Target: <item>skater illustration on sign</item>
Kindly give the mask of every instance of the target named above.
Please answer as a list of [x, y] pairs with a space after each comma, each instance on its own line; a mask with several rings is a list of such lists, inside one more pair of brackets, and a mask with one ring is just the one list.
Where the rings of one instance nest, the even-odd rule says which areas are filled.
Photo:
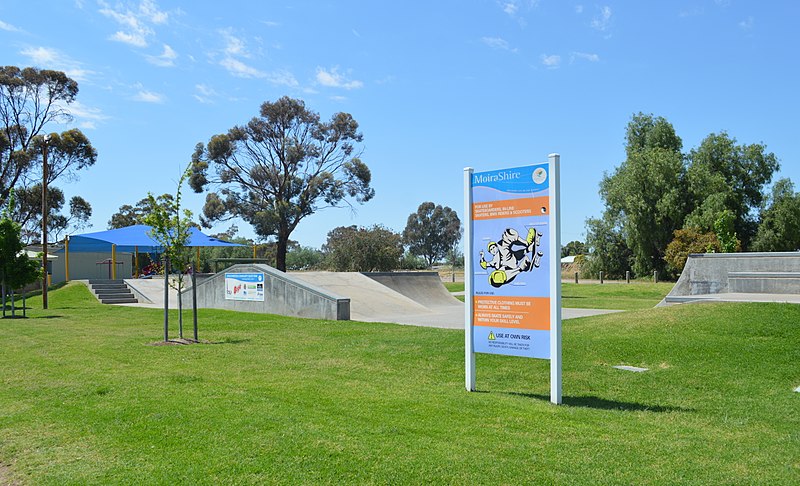
[[479, 251], [480, 259], [479, 264], [484, 269], [494, 269], [489, 276], [489, 282], [494, 287], [500, 287], [513, 281], [518, 274], [538, 268], [543, 254], [539, 249], [542, 234], [532, 228], [528, 229], [527, 237], [523, 239], [514, 228], [506, 228], [498, 242], [491, 241], [486, 247], [492, 257], [487, 261], [483, 250]]

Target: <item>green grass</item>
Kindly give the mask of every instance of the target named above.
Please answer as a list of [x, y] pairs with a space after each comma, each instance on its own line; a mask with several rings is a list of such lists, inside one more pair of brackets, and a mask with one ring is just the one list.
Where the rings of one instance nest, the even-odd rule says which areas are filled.
[[462, 292], [465, 290], [465, 286], [464, 282], [443, 282], [443, 284], [447, 289], [450, 292]]
[[[669, 292], [675, 284], [666, 282], [656, 284], [639, 282], [630, 284], [605, 284], [585, 283], [581, 284], [567, 283], [562, 283], [562, 306], [569, 308], [631, 310], [651, 308], [658, 304]], [[450, 292], [463, 291], [465, 283], [448, 283], [444, 284]], [[463, 302], [465, 297], [461, 295], [455, 297]]]
[[[463, 332], [387, 324], [310, 320], [206, 310], [201, 311], [201, 337], [215, 344], [183, 346], [149, 346], [161, 337], [162, 313], [156, 309], [102, 306], [78, 283], [50, 294], [50, 311], [29, 310], [30, 319], [0, 320], [0, 481], [28, 484], [316, 484], [321, 483], [576, 484], [797, 484], [800, 479], [800, 394], [791, 391], [800, 384], [800, 306], [781, 304], [706, 304], [642, 310], [564, 322], [564, 406], [550, 405], [547, 361], [487, 355], [478, 355], [478, 394], [464, 391]], [[631, 373], [610, 368], [620, 363], [651, 368], [648, 373]], [[41, 302], [31, 298], [29, 305], [38, 309]]]
[[669, 292], [673, 287], [675, 283], [664, 282], [656, 284], [650, 283], [612, 284], [586, 283], [582, 284], [562, 283], [562, 306], [569, 308], [632, 310], [651, 308], [658, 304]]

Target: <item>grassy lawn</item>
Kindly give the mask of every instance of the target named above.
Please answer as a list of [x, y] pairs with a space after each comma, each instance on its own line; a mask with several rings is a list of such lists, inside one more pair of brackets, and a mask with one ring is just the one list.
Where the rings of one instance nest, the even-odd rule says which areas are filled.
[[[800, 384], [800, 307], [784, 304], [709, 304], [650, 309], [564, 322], [564, 406], [549, 405], [548, 361], [478, 355], [478, 394], [464, 391], [463, 332], [400, 325], [294, 319], [274, 316], [202, 310], [200, 337], [214, 343], [188, 346], [150, 346], [161, 337], [162, 313], [155, 309], [102, 306], [78, 283], [50, 294], [50, 311], [29, 310], [30, 319], [0, 320], [0, 483], [39, 484], [262, 484], [268, 483], [629, 484], [797, 484], [800, 480], [800, 394], [792, 390]], [[610, 368], [620, 363], [651, 368], [647, 373], [632, 373]], [[39, 299], [30, 299], [29, 306], [41, 308]]]
[[[584, 283], [582, 284], [562, 283], [562, 306], [568, 308], [605, 309], [630, 310], [651, 308], [658, 304], [669, 292], [675, 283], [664, 282], [659, 284], [648, 283], [614, 284]], [[458, 283], [443, 283], [450, 292], [464, 291], [464, 282]], [[459, 300], [464, 301], [464, 296], [456, 296]]]
[[443, 284], [447, 289], [450, 292], [462, 292], [465, 290], [465, 286], [464, 282], [443, 282]]
[[562, 283], [562, 306], [569, 308], [632, 310], [651, 308], [658, 304], [669, 292], [673, 288], [674, 283], [667, 282], [655, 283], [610, 284], [588, 283], [581, 284], [567, 283]]

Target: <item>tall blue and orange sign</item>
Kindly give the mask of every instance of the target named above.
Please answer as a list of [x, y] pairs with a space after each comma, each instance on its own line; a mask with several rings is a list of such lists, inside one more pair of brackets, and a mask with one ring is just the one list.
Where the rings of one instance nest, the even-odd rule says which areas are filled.
[[551, 370], [551, 383], [557, 382], [557, 388], [551, 388], [551, 399], [560, 404], [560, 252], [558, 208], [558, 155], [552, 154], [548, 163], [476, 173], [469, 169], [465, 170], [465, 210], [468, 222], [466, 231], [465, 258], [466, 309], [465, 322], [467, 357], [467, 389], [475, 390], [474, 352], [549, 359], [558, 372]]

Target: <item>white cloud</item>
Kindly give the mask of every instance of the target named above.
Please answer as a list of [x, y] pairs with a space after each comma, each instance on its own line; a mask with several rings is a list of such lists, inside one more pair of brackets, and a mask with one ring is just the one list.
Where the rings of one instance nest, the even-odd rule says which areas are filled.
[[141, 32], [130, 33], [126, 32], [119, 31], [109, 37], [109, 39], [127, 44], [136, 47], [142, 48], [148, 45], [145, 34]]
[[[289, 71], [283, 70], [277, 70], [270, 72], [263, 71], [240, 59], [253, 59], [254, 57], [250, 51], [245, 40], [234, 35], [231, 29], [223, 29], [218, 31], [224, 39], [224, 45], [221, 51], [223, 55], [222, 59], [218, 61], [219, 65], [225, 68], [231, 75], [242, 78], [249, 78], [264, 79], [273, 84], [282, 86], [297, 87], [299, 84], [295, 77]], [[215, 58], [215, 52], [209, 55]]]
[[523, 5], [527, 5], [529, 9], [534, 7], [538, 4], [538, 0], [498, 0], [497, 2], [503, 12], [512, 17], [516, 17]]
[[742, 21], [738, 24], [741, 29], [746, 31], [750, 31], [752, 30], [754, 26], [755, 20], [752, 16], [749, 16], [749, 17]]
[[156, 24], [164, 24], [168, 22], [169, 13], [160, 10], [154, 1], [150, 0], [143, 0], [139, 6], [139, 12], [143, 17]]
[[289, 71], [283, 70], [279, 70], [271, 72], [266, 72], [246, 64], [240, 60], [230, 57], [226, 57], [220, 61], [220, 65], [224, 67], [231, 75], [242, 78], [249, 78], [264, 79], [273, 84], [282, 86], [295, 87], [299, 85], [298, 81]]
[[610, 26], [612, 14], [612, 9], [608, 6], [604, 6], [600, 8], [600, 13], [591, 20], [591, 26], [595, 29], [599, 31], [604, 32], [608, 30]]
[[212, 88], [207, 85], [203, 84], [196, 84], [195, 87], [196, 93], [192, 96], [201, 103], [208, 104], [213, 103], [214, 98], [218, 97], [218, 93]]
[[56, 103], [58, 109], [63, 110], [71, 115], [72, 119], [65, 121], [65, 124], [70, 124], [74, 121], [79, 128], [93, 129], [97, 127], [98, 122], [102, 122], [110, 118], [102, 112], [99, 108], [91, 107], [83, 105], [80, 101], [76, 100], [68, 104], [61, 102]]
[[31, 63], [43, 68], [54, 69], [63, 71], [71, 78], [77, 81], [85, 81], [91, 75], [95, 73], [82, 67], [82, 64], [72, 59], [55, 49], [41, 46], [39, 47], [28, 47], [23, 49], [20, 54], [30, 59]]
[[157, 66], [164, 67], [170, 67], [174, 66], [174, 62], [178, 56], [176, 52], [168, 45], [164, 43], [162, 55], [155, 56], [149, 55], [145, 56], [148, 62]]
[[583, 5], [577, 5], [576, 4], [575, 9], [576, 14], [582, 14], [584, 10], [584, 9]]
[[248, 58], [251, 56], [246, 46], [246, 42], [242, 39], [234, 35], [233, 34], [231, 29], [222, 29], [218, 31], [223, 37], [225, 41], [225, 45], [222, 51], [227, 56], [236, 56]]
[[108, 115], [103, 114], [100, 109], [83, 105], [79, 101], [75, 101], [66, 107], [66, 109], [74, 118], [77, 121], [80, 128], [91, 129], [96, 129], [97, 123], [109, 119]]
[[0, 30], [2, 30], [10, 32], [23, 32], [23, 30], [13, 25], [7, 23], [1, 20], [0, 21]]
[[501, 7], [504, 12], [509, 15], [514, 16], [518, 12], [519, 8], [519, 4], [515, 1], [507, 1], [501, 3]]
[[342, 88], [347, 90], [356, 89], [363, 87], [363, 82], [356, 80], [348, 80], [345, 75], [338, 72], [338, 67], [333, 67], [330, 71], [320, 67], [317, 67], [316, 80], [319, 84], [327, 87]]
[[517, 52], [517, 48], [511, 48], [508, 42], [502, 38], [492, 37], [484, 37], [480, 39], [484, 44], [494, 49], [506, 50], [512, 52]]
[[162, 103], [166, 100], [165, 95], [146, 90], [141, 90], [132, 98], [136, 101], [144, 102], [149, 103]]
[[290, 87], [295, 87], [300, 86], [298, 82], [291, 72], [284, 70], [278, 70], [266, 74], [265, 78], [273, 84], [278, 85]]
[[22, 50], [20, 54], [29, 58], [33, 63], [38, 65], [52, 67], [60, 61], [61, 56], [55, 49], [43, 47], [30, 47]]
[[593, 53], [573, 52], [572, 55], [572, 61], [578, 59], [585, 60], [591, 62], [598, 62], [600, 59], [598, 55]]
[[234, 76], [244, 78], [263, 78], [267, 74], [232, 57], [226, 57], [220, 61], [220, 65], [224, 67], [228, 72]]
[[141, 0], [136, 8], [130, 8], [118, 3], [114, 8], [103, 0], [99, 0], [99, 4], [102, 8], [98, 11], [103, 15], [117, 22], [122, 29], [114, 33], [109, 39], [140, 48], [148, 46], [148, 38], [153, 37], [155, 32], [152, 26], [166, 24], [170, 14], [161, 10], [153, 0]]
[[561, 63], [561, 56], [557, 55], [549, 55], [541, 54], [541, 63], [549, 69], [555, 69], [559, 67]]

